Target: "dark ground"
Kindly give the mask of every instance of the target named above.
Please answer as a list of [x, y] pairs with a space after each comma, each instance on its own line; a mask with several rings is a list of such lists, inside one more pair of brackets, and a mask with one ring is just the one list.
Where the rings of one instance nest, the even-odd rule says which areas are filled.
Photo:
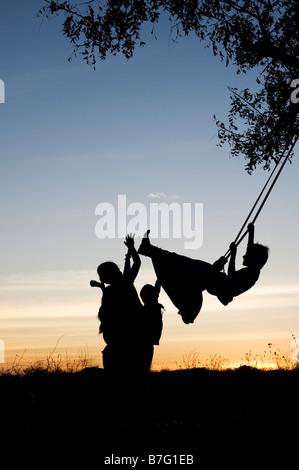
[[[193, 455], [193, 468], [215, 468], [222, 464], [242, 467], [254, 464], [260, 468], [272, 465], [296, 468], [298, 464], [299, 428], [298, 400], [299, 396], [299, 370], [289, 371], [283, 370], [263, 371], [243, 366], [237, 370], [217, 371], [202, 369], [157, 372], [151, 373], [148, 383], [147, 397], [137, 408], [135, 414], [125, 403], [123, 416], [112, 416], [105, 398], [105, 385], [103, 369], [91, 368], [75, 373], [50, 373], [38, 372], [22, 376], [0, 375], [1, 420], [0, 438], [1, 454], [9, 455], [14, 463], [19, 459], [24, 462], [37, 460], [41, 469], [53, 459], [56, 468], [70, 468], [62, 465], [63, 460], [84, 464], [84, 468], [103, 468], [106, 457], [139, 456], [138, 468], [147, 468], [146, 462], [149, 455]], [[178, 458], [172, 457], [172, 463], [178, 464]], [[181, 464], [187, 464], [183, 457]], [[120, 384], [120, 394], [124, 384]]]

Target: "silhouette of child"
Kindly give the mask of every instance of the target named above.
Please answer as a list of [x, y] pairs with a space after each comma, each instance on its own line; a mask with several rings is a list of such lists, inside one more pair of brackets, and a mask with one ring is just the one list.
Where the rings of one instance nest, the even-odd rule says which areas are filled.
[[161, 286], [161, 282], [157, 279], [155, 286], [148, 284], [144, 285], [140, 292], [140, 296], [144, 304], [143, 309], [143, 314], [147, 320], [148, 330], [148, 334], [150, 341], [153, 345], [158, 345], [161, 337], [163, 326], [163, 322], [162, 315], [164, 311], [164, 306], [158, 302], [158, 298], [160, 293]]
[[163, 327], [163, 322], [162, 315], [164, 311], [164, 306], [158, 302], [158, 299], [161, 287], [161, 282], [157, 279], [155, 286], [146, 283], [141, 289], [140, 294], [143, 304], [143, 308], [142, 315], [144, 332], [145, 354], [145, 369], [150, 370], [154, 352], [154, 345], [159, 345]]
[[[223, 283], [221, 290], [218, 294], [218, 298], [225, 305], [235, 297], [245, 292], [254, 286], [259, 278], [262, 267], [264, 266], [268, 259], [269, 248], [258, 243], [254, 243], [254, 226], [252, 223], [248, 225], [248, 241], [246, 253], [243, 257], [243, 264], [244, 268], [236, 270], [235, 264], [237, 248], [235, 243], [231, 243], [230, 246], [231, 255], [228, 270], [227, 281]], [[220, 270], [227, 261], [223, 256], [213, 264]], [[226, 291], [224, 293], [223, 285]]]
[[[136, 315], [141, 311], [141, 303], [134, 285], [134, 281], [139, 271], [141, 263], [137, 252], [134, 245], [134, 237], [128, 235], [124, 242], [128, 249], [125, 260], [123, 274], [114, 262], [107, 261], [98, 266], [97, 271], [100, 279], [100, 283], [94, 280], [90, 281], [90, 286], [102, 288], [103, 293], [102, 300], [98, 315], [100, 322], [100, 333], [103, 333], [104, 340], [108, 344], [118, 344], [128, 340], [134, 333], [134, 329], [136, 322]], [[131, 266], [130, 259], [133, 258], [133, 265]]]
[[182, 317], [184, 323], [193, 323], [201, 308], [203, 300], [202, 291], [206, 289], [211, 294], [217, 296], [221, 303], [225, 305], [232, 301], [234, 297], [239, 295], [251, 288], [259, 278], [260, 271], [268, 259], [268, 248], [254, 243], [254, 228], [253, 224], [249, 224], [248, 229], [249, 236], [247, 250], [243, 260], [244, 268], [238, 271], [235, 271], [236, 246], [233, 242], [230, 246], [231, 248], [231, 258], [227, 274], [221, 271], [228, 260], [224, 257], [220, 257], [213, 265], [201, 260], [196, 260], [161, 249], [152, 245], [149, 240], [148, 236], [150, 231], [146, 233], [139, 248], [138, 252], [145, 256], [149, 256], [152, 260], [157, 277], [159, 278], [164, 289], [175, 306], [179, 309], [179, 313]]
[[[110, 412], [116, 417], [122, 415], [133, 408], [140, 396], [144, 371], [141, 359], [143, 352], [140, 335], [140, 318], [142, 310], [142, 305], [134, 285], [134, 281], [138, 273], [141, 264], [139, 256], [134, 246], [134, 239], [131, 235], [126, 237], [124, 244], [128, 247], [123, 273], [115, 263], [108, 261], [99, 265], [97, 269], [100, 281], [90, 281], [91, 287], [100, 287], [103, 292], [101, 304], [98, 314], [100, 325], [99, 331], [103, 336], [106, 346], [102, 352], [105, 375], [107, 411], [110, 420]], [[134, 261], [131, 267], [131, 257]]]

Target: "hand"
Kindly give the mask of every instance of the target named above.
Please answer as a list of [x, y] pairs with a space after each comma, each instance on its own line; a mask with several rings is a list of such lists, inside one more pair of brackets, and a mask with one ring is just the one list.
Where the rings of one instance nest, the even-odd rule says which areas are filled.
[[232, 242], [230, 245], [230, 249], [231, 253], [235, 254], [237, 249], [235, 242]]
[[100, 283], [94, 280], [91, 280], [90, 282], [90, 286], [93, 287], [98, 287], [102, 289], [103, 291], [105, 287], [106, 286], [102, 283]]
[[129, 251], [130, 250], [134, 248], [134, 238], [135, 234], [129, 234], [131, 235], [127, 235], [125, 240], [124, 243], [127, 247]]
[[247, 228], [249, 233], [253, 233], [254, 229], [254, 225], [252, 222], [248, 224]]
[[218, 260], [213, 263], [213, 266], [215, 269], [220, 271], [224, 269], [225, 264], [227, 263], [227, 259], [223, 256], [218, 259]]
[[220, 256], [219, 263], [222, 267], [222, 269], [223, 269], [225, 265], [227, 262], [227, 261], [226, 257], [222, 256], [221, 258]]

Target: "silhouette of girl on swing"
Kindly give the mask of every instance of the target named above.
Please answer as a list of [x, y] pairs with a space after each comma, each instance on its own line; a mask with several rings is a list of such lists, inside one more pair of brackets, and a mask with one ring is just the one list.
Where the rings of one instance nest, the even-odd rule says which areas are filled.
[[199, 260], [193, 259], [153, 246], [148, 238], [149, 230], [145, 234], [138, 251], [142, 255], [150, 257], [158, 279], [167, 294], [173, 303], [178, 309], [184, 323], [193, 323], [201, 308], [203, 300], [202, 293], [205, 289], [211, 294], [216, 296], [223, 305], [227, 305], [237, 296], [250, 289], [258, 280], [261, 270], [268, 258], [268, 248], [254, 242], [254, 224], [248, 224], [248, 241], [246, 253], [243, 258], [243, 263], [245, 267], [239, 270], [234, 269], [237, 249], [235, 242], [230, 245], [231, 256], [228, 268], [228, 274], [222, 272], [227, 261], [225, 257], [220, 258], [212, 264]]

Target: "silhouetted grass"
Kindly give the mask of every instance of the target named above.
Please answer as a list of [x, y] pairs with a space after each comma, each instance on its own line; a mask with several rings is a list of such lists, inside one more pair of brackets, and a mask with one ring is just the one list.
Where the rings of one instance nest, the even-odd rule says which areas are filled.
[[221, 371], [229, 369], [233, 369], [244, 366], [265, 370], [270, 369], [274, 369], [291, 370], [299, 368], [299, 363], [293, 363], [290, 354], [283, 353], [278, 346], [272, 343], [268, 343], [268, 349], [264, 351], [262, 355], [253, 353], [252, 350], [247, 351], [242, 359], [234, 364], [228, 359], [218, 354], [210, 355], [207, 359], [202, 360], [199, 353], [194, 350], [187, 352], [183, 354], [181, 362], [176, 362], [176, 366], [178, 370], [186, 369], [203, 368], [210, 370], [214, 370]]
[[[191, 367], [198, 357], [192, 354], [184, 359], [187, 367], [172, 371], [150, 372], [145, 392], [135, 404], [136, 408], [131, 408], [122, 400], [125, 384], [120, 382], [117, 391], [121, 412], [117, 411], [106, 392], [104, 370], [98, 367], [84, 367], [84, 360], [64, 371], [60, 361], [55, 362], [54, 356], [42, 363], [36, 363], [22, 371], [0, 375], [0, 391], [1, 413], [0, 440], [3, 450], [10, 444], [19, 449], [21, 445], [26, 448], [25, 456], [35, 459], [38, 449], [44, 456], [43, 465], [52, 455], [60, 465], [63, 453], [68, 462], [72, 456], [76, 461], [80, 453], [86, 469], [91, 456], [95, 457], [98, 467], [102, 468], [105, 457], [113, 455], [136, 455], [143, 458], [150, 454], [193, 455], [196, 465], [192, 468], [213, 468], [214, 463], [232, 463], [235, 458], [240, 462], [240, 452], [247, 463], [251, 460], [267, 466], [280, 448], [288, 456], [293, 445], [297, 445], [299, 368], [288, 369], [262, 370], [245, 364], [235, 369], [220, 369], [221, 361], [212, 357], [211, 365], [217, 368]], [[209, 460], [213, 465], [205, 467]]]
[[[46, 358], [22, 366], [25, 354], [17, 357], [11, 367], [0, 374], [0, 392], [1, 414], [0, 439], [1, 449], [14, 448], [9, 455], [15, 458], [16, 448], [24, 463], [24, 455], [31, 462], [38, 455], [37, 450], [43, 454], [42, 466], [52, 455], [56, 466], [63, 454], [69, 465], [72, 456], [77, 464], [79, 452], [86, 469], [96, 461], [98, 467], [102, 469], [105, 457], [111, 455], [134, 455], [143, 458], [150, 454], [193, 455], [196, 468], [213, 468], [216, 464], [242, 464], [251, 462], [267, 469], [272, 459], [277, 463], [277, 454], [281, 451], [284, 458], [289, 458], [293, 449], [297, 449], [299, 413], [297, 404], [299, 393], [299, 368], [290, 358], [271, 343], [261, 357], [249, 351], [234, 369], [226, 359], [214, 354], [203, 360], [196, 351], [185, 352], [176, 370], [151, 371], [145, 389], [131, 406], [122, 398], [126, 383], [118, 383], [114, 402], [107, 392], [104, 369], [94, 366], [95, 360], [86, 350], [73, 359], [56, 353], [58, 343]], [[272, 369], [262, 368], [263, 364], [272, 364]], [[19, 450], [21, 445], [25, 450], [22, 454]]]
[[[299, 363], [293, 363], [290, 354], [285, 354], [274, 343], [268, 343], [268, 349], [264, 351], [262, 355], [254, 354], [250, 349], [237, 363], [233, 363], [219, 354], [209, 355], [207, 359], [202, 359], [199, 352], [195, 350], [188, 351], [183, 354], [180, 362], [175, 362], [177, 370], [187, 370], [199, 368], [208, 370], [223, 371], [238, 368], [244, 366], [265, 370], [270, 369], [292, 370], [299, 368]], [[60, 341], [58, 340], [52, 352], [43, 359], [24, 363], [25, 350], [21, 356], [17, 355], [12, 364], [8, 367], [0, 369], [0, 375], [25, 375], [37, 373], [50, 373], [67, 372], [71, 373], [78, 372], [84, 369], [97, 366], [98, 357], [92, 355], [86, 350], [79, 352], [76, 357], [72, 357], [67, 354], [54, 354]], [[163, 367], [161, 371], [171, 369]]]
[[91, 355], [87, 350], [80, 351], [75, 358], [70, 356], [66, 352], [63, 356], [60, 354], [55, 354], [60, 338], [59, 338], [50, 354], [43, 359], [39, 359], [32, 362], [23, 362], [27, 350], [24, 350], [21, 356], [16, 355], [12, 364], [5, 368], [0, 369], [0, 375], [25, 375], [37, 373], [70, 372], [77, 372], [83, 369], [94, 366], [96, 362], [96, 358]]

